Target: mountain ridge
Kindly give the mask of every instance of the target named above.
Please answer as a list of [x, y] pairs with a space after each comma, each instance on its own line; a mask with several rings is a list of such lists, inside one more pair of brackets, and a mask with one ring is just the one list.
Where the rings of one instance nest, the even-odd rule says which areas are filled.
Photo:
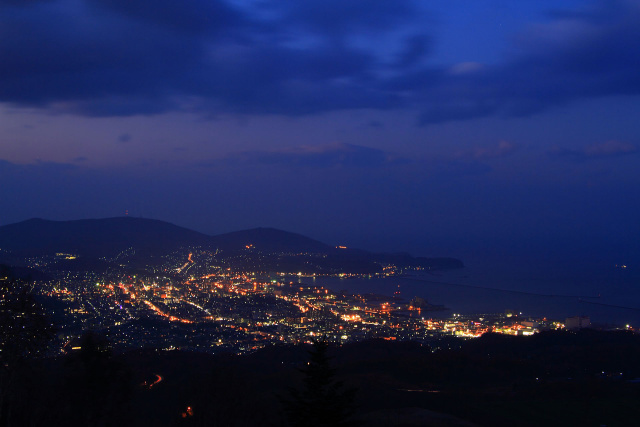
[[206, 244], [210, 236], [160, 220], [125, 217], [112, 217], [112, 218], [59, 221], [34, 218], [0, 227], [0, 248], [8, 249], [19, 254], [30, 253], [41, 255], [59, 252], [68, 252], [97, 257], [111, 255], [132, 246], [145, 250], [152, 250], [161, 246], [170, 248], [184, 244]]
[[285, 252], [293, 249], [304, 252], [317, 252], [330, 251], [332, 247], [324, 243], [301, 234], [278, 229], [270, 227], [257, 227], [255, 228], [230, 232], [211, 236], [221, 249], [225, 248], [235, 250], [245, 249], [247, 245], [253, 245], [258, 250], [263, 250], [277, 252]]
[[454, 258], [430, 258], [414, 257], [406, 253], [375, 253], [359, 249], [338, 248], [300, 234], [268, 227], [261, 227], [231, 232], [212, 236], [160, 220], [129, 217], [112, 217], [112, 218], [59, 221], [35, 218], [0, 227], [0, 255], [5, 251], [17, 256], [39, 256], [67, 253], [85, 257], [100, 258], [114, 257], [120, 252], [133, 249], [142, 256], [160, 256], [183, 247], [199, 247], [212, 250], [220, 250], [227, 254], [239, 253], [248, 254], [267, 254], [280, 257], [273, 263], [311, 264], [295, 257], [322, 254], [324, 261], [317, 257], [313, 260], [314, 268], [339, 270], [347, 265], [358, 266], [358, 271], [378, 271], [384, 264], [413, 265], [428, 268], [457, 268], [463, 266], [462, 262]]

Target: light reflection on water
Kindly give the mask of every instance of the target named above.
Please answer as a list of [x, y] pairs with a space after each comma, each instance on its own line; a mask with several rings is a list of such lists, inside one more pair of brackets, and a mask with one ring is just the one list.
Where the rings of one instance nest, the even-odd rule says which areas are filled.
[[433, 304], [443, 304], [452, 310], [448, 313], [499, 313], [508, 309], [522, 313], [526, 316], [543, 317], [560, 320], [570, 316], [583, 315], [590, 316], [593, 324], [640, 325], [640, 279], [637, 269], [589, 265], [584, 268], [576, 268], [572, 265], [544, 264], [530, 262], [523, 266], [512, 265], [495, 268], [485, 265], [472, 265], [459, 270], [443, 271], [430, 274], [422, 272], [411, 272], [403, 277], [375, 278], [333, 278], [325, 277], [288, 279], [307, 284], [322, 285], [335, 291], [344, 290], [354, 293], [376, 293], [391, 296], [400, 287], [401, 296], [407, 300], [417, 296], [424, 298]]

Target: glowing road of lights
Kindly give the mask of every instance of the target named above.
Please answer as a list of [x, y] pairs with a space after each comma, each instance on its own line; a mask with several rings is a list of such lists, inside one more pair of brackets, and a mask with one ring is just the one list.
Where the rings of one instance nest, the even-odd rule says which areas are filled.
[[208, 314], [211, 312], [200, 305], [183, 298], [180, 298], [180, 301], [184, 303], [188, 304], [195, 307]]
[[189, 253], [187, 262], [181, 267], [176, 269], [176, 271], [180, 273], [181, 272], [191, 264], [195, 263], [194, 262], [192, 258], [192, 253]]
[[149, 383], [146, 381], [141, 384], [141, 386], [145, 387], [148, 389], [150, 389], [158, 384], [162, 381], [163, 381], [163, 377], [161, 375], [155, 374], [156, 377], [154, 381], [150, 383]]
[[193, 323], [193, 321], [186, 319], [182, 319], [165, 313], [156, 306], [150, 302], [146, 300], [144, 302], [150, 309], [154, 311], [159, 315], [168, 319], [173, 322], [189, 323]]

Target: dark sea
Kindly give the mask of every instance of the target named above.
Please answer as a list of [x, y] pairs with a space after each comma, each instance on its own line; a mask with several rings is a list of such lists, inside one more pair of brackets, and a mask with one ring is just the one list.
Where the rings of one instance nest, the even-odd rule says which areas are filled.
[[346, 290], [352, 293], [374, 293], [392, 296], [398, 289], [402, 298], [408, 300], [418, 295], [431, 303], [444, 305], [450, 310], [440, 313], [434, 312], [433, 317], [447, 316], [454, 313], [469, 314], [503, 313], [507, 310], [522, 313], [523, 316], [540, 317], [563, 321], [569, 316], [589, 316], [592, 324], [600, 326], [623, 326], [629, 324], [636, 327], [640, 326], [640, 265], [616, 264], [609, 260], [602, 262], [598, 260], [552, 259], [514, 256], [495, 259], [489, 258], [465, 261], [464, 269], [430, 272], [406, 271], [402, 277], [374, 278], [289, 278], [302, 283], [320, 285], [335, 291]]

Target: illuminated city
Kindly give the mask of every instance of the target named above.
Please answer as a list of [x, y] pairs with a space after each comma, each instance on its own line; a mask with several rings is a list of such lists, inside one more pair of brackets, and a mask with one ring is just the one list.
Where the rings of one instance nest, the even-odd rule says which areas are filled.
[[[76, 272], [63, 271], [54, 273], [55, 279], [34, 284], [37, 293], [54, 299], [58, 304], [53, 312], [54, 317], [62, 319], [60, 351], [69, 351], [68, 343], [89, 328], [102, 331], [109, 337], [115, 347], [123, 350], [138, 348], [178, 349], [214, 353], [225, 351], [241, 354], [254, 351], [269, 345], [308, 343], [320, 338], [339, 344], [376, 338], [391, 340], [431, 343], [444, 336], [473, 338], [488, 332], [516, 335], [531, 335], [541, 330], [564, 329], [564, 320], [531, 319], [509, 312], [468, 315], [450, 313], [446, 307], [433, 305], [418, 297], [406, 300], [397, 295], [355, 294], [335, 292], [324, 287], [305, 284], [305, 279], [314, 279], [315, 275], [287, 272], [245, 271], [228, 267], [228, 261], [215, 252], [190, 248], [167, 255], [151, 274]], [[59, 259], [74, 259], [75, 255], [59, 253], [54, 256], [30, 260], [44, 271]], [[373, 275], [389, 278], [405, 273], [391, 264]], [[333, 276], [357, 278], [364, 275], [340, 273]], [[117, 258], [121, 262], [127, 262], [121, 253]], [[247, 246], [246, 253], [254, 250]]]
[[[45, 375], [65, 390], [58, 399], [88, 392], [85, 402], [94, 402], [91, 392], [93, 381], [128, 388], [136, 404], [151, 405], [167, 392], [171, 397], [162, 410], [138, 408], [122, 412], [131, 420], [158, 412], [160, 425], [220, 417], [210, 412], [209, 391], [200, 381], [211, 381], [219, 390], [236, 389], [227, 380], [227, 370], [257, 388], [243, 394], [265, 402], [260, 406], [270, 419], [284, 422], [279, 407], [291, 412], [299, 403], [281, 398], [284, 391], [272, 375], [290, 376], [292, 372], [303, 372], [310, 363], [325, 363], [337, 356], [342, 375], [359, 384], [358, 395], [367, 396], [369, 412], [349, 410], [365, 422], [381, 422], [374, 407], [403, 405], [410, 395], [439, 395], [443, 401], [418, 398], [416, 404], [463, 416], [449, 422], [462, 427], [466, 418], [484, 422], [503, 413], [485, 409], [486, 415], [463, 412], [501, 396], [509, 381], [523, 381], [523, 394], [563, 387], [581, 387], [596, 380], [604, 393], [632, 393], [619, 401], [624, 408], [636, 392], [635, 352], [640, 353], [637, 330], [632, 324], [593, 326], [588, 316], [534, 317], [507, 309], [491, 313], [456, 312], [444, 305], [416, 295], [403, 295], [403, 289], [418, 289], [407, 282], [438, 279], [447, 271], [465, 270], [460, 262], [448, 259], [363, 253], [344, 247], [331, 248], [281, 231], [257, 230], [247, 230], [222, 239], [213, 236], [207, 245], [178, 246], [174, 249], [130, 247], [93, 259], [87, 253], [102, 253], [92, 244], [76, 251], [63, 250], [34, 256], [43, 247], [73, 245], [93, 238], [90, 225], [101, 229], [111, 224], [144, 226], [148, 221], [118, 218], [64, 223], [29, 221], [16, 225], [26, 237], [34, 224], [54, 227], [82, 225], [83, 236], [49, 240], [39, 227], [38, 243], [23, 254], [13, 243], [4, 243], [3, 256], [33, 276], [29, 281], [11, 278], [11, 270], [4, 270], [0, 283], [18, 287], [5, 287], [0, 314], [10, 316], [2, 330], [4, 357], [10, 368], [24, 356], [13, 356], [13, 341], [30, 343], [24, 360], [60, 366]], [[335, 290], [352, 283], [387, 284], [388, 294]], [[102, 403], [77, 408], [74, 422], [81, 425], [101, 411]], [[586, 349], [594, 354], [579, 362], [585, 371], [576, 372], [559, 361], [569, 353], [574, 364]], [[20, 289], [28, 289], [38, 312], [12, 305], [23, 297]], [[243, 410], [228, 401], [224, 423], [236, 422]], [[115, 369], [131, 369], [136, 382], [104, 376]], [[478, 374], [498, 389], [476, 391]], [[124, 396], [103, 398], [121, 408], [129, 404]], [[54, 398], [54, 414], [69, 420], [69, 416]], [[432, 420], [443, 415], [419, 412], [411, 416]], [[619, 348], [617, 357], [600, 358], [609, 348]], [[173, 226], [154, 221], [154, 234]], [[121, 245], [122, 234], [112, 233], [111, 244]], [[293, 246], [284, 252], [266, 248], [285, 244]], [[389, 403], [375, 403], [376, 396], [391, 396]], [[325, 360], [318, 353], [330, 348], [333, 356]], [[319, 251], [294, 250], [295, 246], [317, 247]], [[367, 367], [365, 378], [357, 375], [360, 364]], [[353, 402], [347, 388], [340, 399]], [[593, 409], [606, 412], [604, 400]], [[364, 260], [387, 260], [373, 266]], [[42, 342], [39, 337], [36, 328], [43, 328]], [[469, 401], [460, 407], [460, 395]], [[34, 415], [21, 415], [28, 419], [40, 419]], [[297, 384], [293, 377], [283, 384]], [[539, 363], [550, 357], [558, 361]], [[10, 378], [12, 368], [2, 374]], [[34, 404], [45, 405], [42, 397]], [[295, 419], [293, 411], [285, 418]], [[117, 419], [103, 414], [102, 419]]]
[[411, 0], [0, 0], [0, 427], [244, 427], [267, 426], [290, 427], [631, 427], [640, 421], [640, 170], [640, 0], [431, 1]]

